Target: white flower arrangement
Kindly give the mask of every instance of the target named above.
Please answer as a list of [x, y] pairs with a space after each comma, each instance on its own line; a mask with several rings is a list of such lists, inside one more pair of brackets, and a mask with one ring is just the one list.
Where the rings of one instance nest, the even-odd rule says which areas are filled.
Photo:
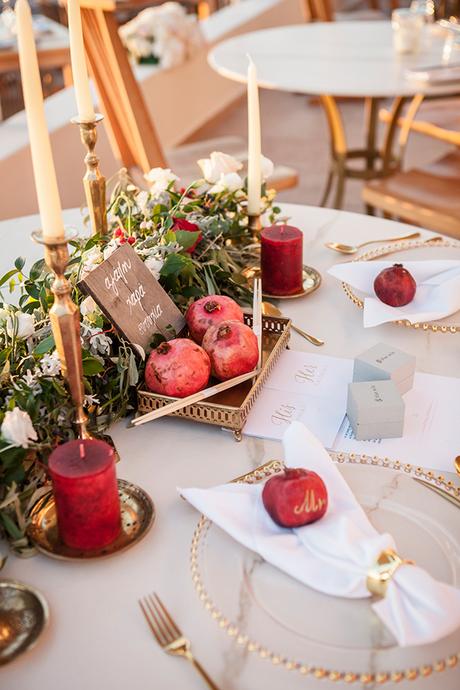
[[204, 38], [197, 19], [195, 15], [188, 15], [183, 6], [176, 2], [167, 2], [161, 5], [144, 9], [133, 19], [119, 28], [120, 37], [133, 59], [139, 62], [149, 62], [158, 63], [165, 68], [173, 67], [184, 62], [195, 54], [204, 44]]
[[13, 409], [6, 412], [0, 429], [2, 437], [13, 446], [28, 448], [31, 441], [37, 441], [38, 437], [36, 432], [32, 424], [29, 414], [15, 406]]

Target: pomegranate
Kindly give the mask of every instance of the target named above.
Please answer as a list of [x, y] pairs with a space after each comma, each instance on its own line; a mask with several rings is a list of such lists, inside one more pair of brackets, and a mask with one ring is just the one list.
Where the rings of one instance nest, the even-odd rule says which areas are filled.
[[206, 386], [209, 379], [211, 367], [209, 356], [200, 346], [188, 339], [179, 338], [162, 343], [154, 350], [150, 354], [146, 365], [145, 374], [146, 385], [150, 391], [163, 395], [181, 398], [192, 394], [202, 389]]
[[227, 380], [248, 372], [254, 369], [258, 362], [258, 344], [257, 339], [252, 330], [246, 325], [235, 320], [229, 320], [208, 328], [203, 340], [203, 347], [210, 357], [212, 372], [215, 377], [220, 380]]
[[374, 283], [374, 290], [377, 297], [386, 304], [393, 307], [401, 307], [411, 302], [414, 298], [416, 291], [416, 281], [408, 270], [404, 268], [402, 264], [396, 264], [383, 270], [376, 277]]
[[269, 479], [263, 488], [262, 497], [264, 506], [272, 519], [280, 526], [294, 528], [317, 521], [326, 513], [328, 502], [327, 488], [318, 473], [301, 468], [286, 468], [284, 472]]
[[204, 336], [208, 328], [212, 326], [228, 320], [236, 320], [242, 323], [244, 322], [243, 312], [238, 304], [228, 296], [212, 295], [197, 299], [188, 309], [186, 316], [187, 323], [192, 339], [201, 344]]

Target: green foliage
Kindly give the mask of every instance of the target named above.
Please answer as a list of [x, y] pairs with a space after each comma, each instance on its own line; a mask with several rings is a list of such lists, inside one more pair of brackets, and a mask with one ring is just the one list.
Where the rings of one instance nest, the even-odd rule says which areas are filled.
[[[226, 294], [241, 303], [251, 303], [252, 296], [242, 272], [244, 267], [257, 261], [257, 247], [248, 229], [244, 207], [246, 199], [244, 190], [212, 194], [202, 180], [179, 193], [171, 185], [157, 196], [136, 187], [122, 174], [109, 203], [110, 235], [106, 238], [96, 236], [72, 241], [67, 273], [73, 289], [73, 299], [78, 305], [85, 301], [81, 317], [82, 352], [86, 411], [90, 420], [90, 429], [94, 434], [103, 433], [113, 421], [127, 414], [135, 405], [136, 387], [143, 378], [143, 363], [130, 344], [119, 338], [105, 315], [77, 288], [81, 276], [103, 260], [103, 256], [128, 240], [181, 310], [185, 310], [190, 302], [206, 294]], [[51, 289], [52, 278], [43, 260], [36, 261], [27, 271], [26, 260], [20, 257], [15, 260], [13, 268], [0, 277], [0, 424], [15, 407], [28, 414], [38, 439], [29, 441], [26, 448], [11, 442], [0, 433], [0, 532], [15, 550], [27, 554], [31, 552], [26, 533], [29, 507], [45, 492], [47, 458], [56, 445], [74, 437], [74, 408], [59, 365], [48, 313], [54, 301]], [[175, 227], [176, 218], [185, 219], [196, 227], [191, 231]], [[279, 209], [271, 209], [272, 195], [267, 195], [264, 200], [272, 221]], [[157, 346], [163, 337], [152, 333], [152, 346]]]

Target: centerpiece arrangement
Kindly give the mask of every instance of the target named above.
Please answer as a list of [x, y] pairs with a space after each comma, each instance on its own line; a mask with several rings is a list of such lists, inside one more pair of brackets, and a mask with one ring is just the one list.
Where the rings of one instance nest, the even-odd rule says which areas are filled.
[[192, 14], [188, 14], [183, 6], [176, 2], [167, 2], [161, 5], [146, 8], [119, 29], [120, 36], [132, 59], [141, 64], [158, 64], [164, 68], [170, 68], [180, 64], [191, 58], [205, 43], [197, 17]]
[[[66, 276], [71, 283], [73, 300], [80, 306], [85, 405], [91, 432], [101, 433], [114, 421], [135, 408], [136, 386], [143, 378], [144, 362], [138, 357], [134, 347], [115, 332], [113, 326], [91, 297], [84, 296], [76, 283], [124, 244], [129, 244], [182, 311], [197, 298], [210, 294], [226, 295], [243, 304], [252, 303], [252, 294], [241, 272], [257, 249], [247, 225], [245, 184], [238, 172], [242, 164], [229, 156], [214, 152], [209, 159], [199, 162], [209, 181], [203, 177], [184, 190], [172, 170], [154, 169], [147, 176], [149, 190], [141, 190], [133, 184], [125, 172], [121, 172], [108, 205], [108, 235], [74, 239]], [[72, 400], [66, 388], [49, 318], [49, 310], [53, 302], [51, 290], [52, 275], [42, 259], [28, 268], [19, 257], [12, 268], [0, 278], [1, 309], [0, 314], [0, 398], [1, 402], [0, 473], [0, 519], [3, 532], [16, 549], [28, 549], [25, 533], [27, 509], [41, 494], [45, 474], [41, 463], [58, 443], [74, 438]], [[263, 202], [272, 220], [279, 216], [279, 209], [273, 205], [274, 193], [264, 190]], [[161, 336], [151, 343], [160, 345]]]

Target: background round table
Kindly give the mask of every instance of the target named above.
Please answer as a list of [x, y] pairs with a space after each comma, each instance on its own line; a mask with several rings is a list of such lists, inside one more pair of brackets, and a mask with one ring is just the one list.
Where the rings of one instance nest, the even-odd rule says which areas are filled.
[[[50, 624], [35, 648], [1, 669], [1, 687], [7, 690], [124, 690], [171, 689], [204, 690], [203, 682], [186, 662], [166, 655], [155, 642], [138, 607], [138, 598], [154, 590], [158, 592], [187, 636], [191, 638], [194, 652], [221, 690], [280, 690], [331, 690], [339, 684], [302, 676], [248, 654], [218, 628], [201, 603], [193, 587], [189, 559], [191, 539], [199, 515], [178, 496], [177, 487], [217, 485], [282, 455], [281, 443], [245, 436], [240, 444], [231, 435], [218, 428], [167, 417], [132, 430], [123, 419], [110, 429], [121, 459], [117, 467], [118, 476], [143, 487], [155, 501], [158, 520], [142, 542], [116, 557], [90, 562], [59, 562], [40, 554], [27, 560], [10, 555], [0, 576], [18, 579], [39, 589], [50, 604]], [[334, 263], [348, 259], [325, 248], [323, 242], [337, 240], [353, 244], [366, 240], [370, 229], [375, 237], [386, 238], [408, 232], [408, 225], [351, 213], [285, 204], [282, 209], [304, 233], [304, 260], [322, 272], [322, 287], [306, 298], [280, 302], [283, 312], [301, 327], [325, 339], [324, 348], [315, 348], [297, 334], [292, 332], [291, 349], [351, 358], [380, 340], [416, 355], [418, 371], [460, 377], [459, 335], [445, 335], [389, 325], [364, 330], [361, 311], [348, 300], [338, 282], [326, 273]], [[44, 254], [41, 246], [33, 244], [29, 234], [40, 226], [38, 215], [0, 222], [2, 249], [0, 256], [0, 275], [7, 271], [18, 254], [27, 257], [26, 268]], [[453, 670], [397, 686], [419, 690], [451, 690], [459, 690], [460, 666]], [[82, 228], [82, 215], [78, 209], [64, 211], [64, 223]], [[250, 616], [251, 609], [248, 603], [240, 616]], [[453, 424], [459, 411], [452, 410]], [[383, 687], [393, 690], [396, 686], [388, 684]]]
[[[241, 35], [227, 40], [213, 48], [208, 57], [210, 65], [221, 75], [233, 80], [246, 82], [248, 53], [256, 63], [259, 86], [266, 88], [319, 96], [326, 113], [331, 137], [332, 151], [331, 167], [321, 205], [327, 202], [335, 176], [337, 184], [333, 206], [340, 209], [343, 203], [345, 178], [369, 180], [386, 174], [400, 164], [393, 151], [396, 123], [407, 100], [420, 94], [432, 97], [448, 96], [459, 92], [460, 85], [455, 83], [429, 88], [405, 77], [406, 69], [438, 65], [442, 63], [445, 34], [437, 25], [433, 26], [420, 52], [413, 55], [399, 55], [394, 51], [391, 21], [345, 21], [328, 23], [314, 23], [269, 29]], [[347, 145], [345, 129], [337, 101], [338, 97], [365, 99], [365, 148], [350, 150]], [[384, 98], [394, 99], [382, 149], [378, 150], [376, 141], [379, 103]], [[350, 159], [364, 159], [363, 170], [347, 164]]]

